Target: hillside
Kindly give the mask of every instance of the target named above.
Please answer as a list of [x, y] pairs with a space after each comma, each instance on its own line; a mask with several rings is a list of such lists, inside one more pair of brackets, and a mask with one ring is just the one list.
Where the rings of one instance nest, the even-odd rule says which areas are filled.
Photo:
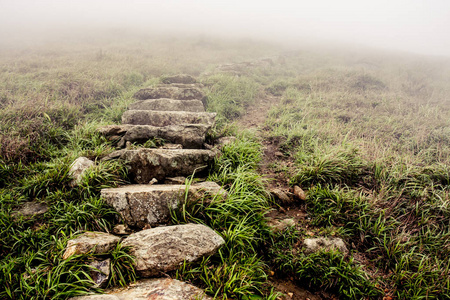
[[[0, 292], [1, 299], [62, 299], [104, 290], [93, 285], [90, 263], [100, 258], [110, 257], [111, 272], [106, 288], [125, 286], [142, 276], [136, 269], [133, 252], [119, 243], [106, 254], [86, 253], [63, 258], [69, 240], [85, 231], [113, 232], [124, 218], [100, 196], [101, 190], [136, 183], [136, 175], [119, 160], [101, 160], [116, 151], [118, 140], [102, 135], [97, 128], [119, 123], [141, 88], [156, 88], [165, 83], [168, 75], [184, 73], [196, 77], [206, 111], [217, 113], [214, 126], [208, 132], [205, 147], [216, 146], [220, 151], [206, 172], [185, 177], [186, 186], [205, 180], [214, 182], [227, 191], [226, 199], [199, 201], [170, 210], [169, 225], [202, 224], [211, 228], [225, 243], [216, 253], [166, 272], [166, 276], [190, 283], [218, 298], [251, 299], [448, 299], [450, 282], [448, 258], [450, 249], [449, 212], [450, 158], [450, 59], [342, 47], [280, 46], [259, 41], [127, 34], [114, 32], [97, 37], [6, 48], [0, 51], [0, 285], [6, 288]], [[69, 170], [73, 161], [82, 155], [96, 164], [74, 188]], [[128, 142], [128, 149], [171, 147], [168, 140], [152, 138], [142, 142]], [[38, 214], [16, 213], [30, 203], [38, 203]], [[309, 249], [311, 242], [324, 246], [329, 240], [336, 245], [318, 251]], [[148, 228], [137, 223], [131, 232]], [[237, 138], [221, 144], [229, 135]]]

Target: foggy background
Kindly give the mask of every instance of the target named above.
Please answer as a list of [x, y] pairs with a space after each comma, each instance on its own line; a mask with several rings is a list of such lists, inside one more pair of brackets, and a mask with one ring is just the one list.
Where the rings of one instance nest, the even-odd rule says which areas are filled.
[[28, 0], [0, 0], [0, 45], [22, 41], [43, 39], [55, 33], [69, 36], [78, 30], [87, 34], [92, 31], [111, 28], [118, 29], [129, 29], [161, 33], [199, 34], [208, 36], [249, 37], [279, 42], [300, 44], [311, 41], [332, 42], [341, 42], [351, 45], [373, 46], [378, 48], [404, 51], [423, 54], [450, 56], [450, 1], [446, 0], [313, 0], [305, 1], [229, 0], [225, 1], [199, 0], [184, 1], [178, 0], [130, 0], [126, 1], [114, 0], [79, 0], [75, 1], [49, 0], [34, 1]]

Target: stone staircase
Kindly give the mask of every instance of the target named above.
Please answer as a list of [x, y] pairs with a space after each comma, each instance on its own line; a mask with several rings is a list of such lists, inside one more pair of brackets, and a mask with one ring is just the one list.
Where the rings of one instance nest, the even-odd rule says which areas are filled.
[[[195, 79], [187, 75], [177, 75], [162, 79], [163, 84], [153, 88], [140, 89], [134, 96], [138, 101], [130, 105], [128, 110], [122, 115], [122, 125], [112, 125], [98, 129], [101, 133], [111, 139], [119, 140], [118, 147], [123, 148], [105, 157], [106, 160], [119, 159], [126, 164], [131, 179], [135, 184], [101, 190], [102, 198], [119, 213], [124, 223], [121, 228], [130, 228], [136, 232], [127, 235], [119, 236], [103, 233], [87, 232], [69, 242], [64, 257], [92, 251], [106, 253], [119, 241], [124, 245], [130, 247], [132, 255], [136, 256], [135, 269], [141, 277], [158, 277], [167, 272], [175, 270], [185, 261], [191, 262], [215, 253], [224, 243], [223, 238], [206, 226], [198, 224], [191, 224], [167, 226], [170, 219], [170, 210], [175, 209], [185, 202], [208, 201], [217, 197], [226, 197], [226, 192], [214, 182], [201, 182], [193, 184], [184, 184], [185, 177], [207, 170], [217, 154], [215, 150], [203, 149], [206, 133], [214, 125], [216, 113], [205, 113], [203, 94], [196, 83]], [[209, 299], [201, 290], [181, 281], [166, 278], [160, 279], [142, 280], [125, 290], [111, 291], [102, 296], [96, 295], [79, 297], [76, 299], [142, 299], [195, 299], [200, 298]], [[142, 143], [155, 138], [162, 139], [173, 144], [163, 148], [153, 149], [132, 146], [132, 143]], [[98, 269], [97, 274], [93, 274], [93, 278], [100, 278], [96, 284], [101, 287], [108, 281], [109, 269]], [[97, 262], [97, 265], [106, 266], [106, 262]]]

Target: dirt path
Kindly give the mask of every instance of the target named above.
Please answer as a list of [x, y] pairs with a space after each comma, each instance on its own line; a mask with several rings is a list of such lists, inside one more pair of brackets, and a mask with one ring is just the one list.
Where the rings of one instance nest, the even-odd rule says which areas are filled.
[[[287, 193], [291, 193], [292, 189], [289, 185], [289, 176], [284, 170], [292, 169], [293, 165], [293, 158], [287, 153], [280, 152], [280, 144], [284, 141], [282, 137], [274, 137], [270, 135], [270, 129], [265, 122], [271, 108], [279, 105], [281, 98], [261, 93], [263, 94], [258, 98], [252, 106], [248, 108], [246, 113], [242, 118], [237, 121], [239, 128], [245, 128], [254, 130], [256, 134], [261, 140], [263, 147], [263, 157], [259, 167], [259, 172], [263, 177], [267, 179], [267, 190], [279, 189]], [[292, 278], [278, 278], [274, 276], [269, 279], [276, 290], [286, 295], [286, 300], [310, 300], [333, 299], [324, 293], [313, 293], [297, 285]], [[284, 219], [289, 218], [294, 219], [298, 228], [307, 228], [308, 224], [307, 215], [304, 203], [297, 203], [293, 204], [288, 204], [282, 203], [266, 216], [272, 219]]]

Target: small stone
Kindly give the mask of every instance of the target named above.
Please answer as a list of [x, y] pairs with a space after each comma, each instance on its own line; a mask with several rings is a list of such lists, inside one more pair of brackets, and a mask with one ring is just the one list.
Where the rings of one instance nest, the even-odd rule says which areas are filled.
[[95, 284], [95, 287], [105, 287], [108, 281], [110, 273], [110, 260], [108, 257], [108, 259], [101, 261], [94, 261], [89, 264], [90, 268], [91, 266], [92, 268], [90, 272], [90, 275], [93, 280]]
[[276, 188], [270, 190], [271, 194], [283, 204], [290, 204], [293, 202], [291, 198], [289, 197], [287, 193], [286, 193], [280, 189]]
[[113, 229], [113, 233], [117, 235], [128, 235], [132, 233], [132, 232], [128, 227], [127, 225], [123, 224], [117, 224]]
[[341, 238], [334, 238], [318, 237], [320, 238], [315, 238], [305, 239], [303, 243], [304, 243], [305, 248], [304, 252], [305, 254], [309, 254], [314, 253], [320, 251], [324, 251], [337, 250], [345, 254], [349, 252], [344, 242]]
[[278, 151], [277, 150], [274, 154], [275, 156], [280, 157], [284, 157], [284, 154], [282, 152]]
[[158, 183], [158, 180], [156, 178], [152, 178], [154, 179], [150, 180], [148, 184], [151, 185]]
[[94, 162], [85, 157], [79, 157], [72, 163], [70, 167], [69, 174], [73, 179], [69, 184], [73, 187], [78, 185], [80, 183], [83, 173], [88, 169], [94, 165]]
[[73, 239], [68, 241], [66, 249], [63, 255], [63, 259], [66, 259], [73, 255], [80, 254], [85, 254], [91, 251], [96, 254], [103, 254], [108, 252], [115, 247], [115, 246], [120, 240], [120, 238], [110, 234], [101, 232], [86, 232]]
[[296, 224], [295, 220], [291, 218], [287, 218], [287, 219], [278, 220], [276, 219], [272, 219], [268, 221], [268, 226], [274, 231], [282, 231], [289, 227], [292, 227], [296, 225]]
[[294, 294], [292, 292], [288, 292], [287, 295], [291, 298], [292, 298]]
[[295, 187], [294, 185], [294, 195], [300, 200], [305, 201], [306, 199], [306, 194], [300, 187], [296, 185]]
[[47, 205], [43, 203], [33, 202], [25, 202], [19, 210], [12, 213], [13, 216], [23, 215], [24, 216], [34, 216], [43, 214], [48, 211], [48, 207]]
[[184, 74], [176, 74], [178, 75], [164, 76], [161, 80], [161, 82], [165, 84], [192, 84], [196, 83], [196, 79], [190, 75]]

